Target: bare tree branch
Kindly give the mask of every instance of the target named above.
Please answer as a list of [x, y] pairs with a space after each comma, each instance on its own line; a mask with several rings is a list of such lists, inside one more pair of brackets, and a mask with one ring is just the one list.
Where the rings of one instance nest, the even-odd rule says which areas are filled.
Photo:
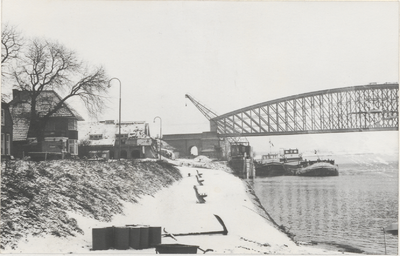
[[2, 26], [1, 53], [1, 61], [2, 65], [9, 60], [18, 58], [21, 48], [23, 44], [23, 39], [20, 32], [19, 32], [12, 26], [6, 23]]
[[[43, 135], [43, 129], [50, 117], [63, 107], [66, 102], [72, 98], [80, 98], [86, 107], [90, 115], [95, 117], [97, 113], [101, 113], [104, 105], [104, 95], [108, 89], [108, 79], [102, 67], [92, 68], [85, 66], [78, 60], [75, 52], [68, 49], [59, 43], [36, 39], [28, 45], [26, 53], [20, 56], [18, 63], [12, 72], [12, 76], [18, 89], [30, 92], [30, 120], [31, 118], [30, 130], [33, 130], [40, 142]], [[49, 90], [57, 91], [61, 98], [61, 101], [49, 102], [47, 105], [52, 107], [45, 113], [38, 113], [38, 108], [37, 104], [43, 103], [42, 101], [55, 99], [43, 99], [43, 93]], [[60, 92], [63, 92], [62, 96]]]

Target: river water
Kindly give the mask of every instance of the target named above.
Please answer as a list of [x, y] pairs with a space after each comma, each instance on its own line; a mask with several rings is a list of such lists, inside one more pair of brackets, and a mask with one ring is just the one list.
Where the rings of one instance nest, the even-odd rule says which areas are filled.
[[295, 240], [306, 242], [316, 241], [319, 245], [327, 243], [349, 245], [362, 250], [369, 254], [385, 254], [385, 240], [387, 254], [398, 254], [398, 237], [390, 234], [384, 234], [381, 228], [398, 221], [398, 162], [360, 162], [338, 163], [340, 175], [336, 177], [301, 177], [289, 176], [254, 178], [254, 189], [262, 204], [267, 211], [278, 224], [289, 228], [291, 233], [295, 234]]

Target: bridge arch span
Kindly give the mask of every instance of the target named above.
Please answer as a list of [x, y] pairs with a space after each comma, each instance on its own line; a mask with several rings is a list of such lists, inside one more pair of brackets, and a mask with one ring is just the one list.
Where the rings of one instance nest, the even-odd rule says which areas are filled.
[[194, 156], [198, 156], [200, 151], [200, 149], [195, 145], [191, 145], [193, 146], [189, 146], [188, 153], [190, 155]]
[[373, 84], [316, 91], [282, 98], [257, 104], [218, 116], [210, 120], [211, 130], [224, 137], [255, 136], [282, 135], [298, 134], [321, 133], [356, 132], [367, 131], [387, 131], [398, 130], [398, 91], [399, 87], [398, 83], [387, 83], [383, 84]]
[[174, 152], [178, 152], [180, 157], [192, 157], [191, 150], [196, 146], [199, 155], [203, 155], [207, 156], [211, 158], [215, 158], [219, 159], [225, 156], [225, 150], [223, 150], [225, 145], [225, 141], [222, 137], [221, 139], [218, 134], [214, 132], [202, 132], [204, 133], [181, 134], [163, 134], [163, 140], [167, 143], [174, 148]]

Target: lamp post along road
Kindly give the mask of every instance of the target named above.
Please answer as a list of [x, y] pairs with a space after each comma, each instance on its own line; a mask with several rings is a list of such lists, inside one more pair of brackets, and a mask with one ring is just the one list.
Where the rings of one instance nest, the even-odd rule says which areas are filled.
[[118, 160], [120, 160], [121, 150], [121, 81], [117, 78], [114, 77], [109, 80], [109, 86], [111, 82], [114, 79], [118, 80], [119, 84], [119, 89], [120, 87], [119, 94], [119, 133], [118, 138], [119, 136], [119, 140], [118, 144], [119, 142], [118, 156]]
[[154, 124], [156, 122], [154, 121], [158, 118], [160, 121], [160, 129], [159, 140], [160, 144], [159, 149], [158, 155], [159, 153], [159, 158], [161, 161], [161, 145], [162, 141], [161, 143], [162, 135], [162, 119], [158, 116], [156, 116], [153, 121]]

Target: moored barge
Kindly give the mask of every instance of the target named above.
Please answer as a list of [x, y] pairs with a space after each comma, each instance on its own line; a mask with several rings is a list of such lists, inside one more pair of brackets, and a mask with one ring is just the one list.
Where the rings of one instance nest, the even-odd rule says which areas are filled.
[[338, 165], [335, 165], [335, 161], [330, 159], [304, 160], [298, 150], [299, 149], [284, 149], [282, 154], [279, 157], [279, 154], [271, 154], [263, 155], [260, 161], [255, 163], [256, 176], [268, 177], [277, 176], [314, 176], [318, 177], [325, 176], [339, 176], [339, 169]]
[[338, 166], [334, 164], [334, 160], [322, 160], [318, 159], [317, 161], [306, 161], [302, 162], [302, 166], [298, 169], [296, 170], [295, 175], [300, 176], [313, 176], [317, 177], [324, 176], [338, 176], [339, 174], [339, 170]]

